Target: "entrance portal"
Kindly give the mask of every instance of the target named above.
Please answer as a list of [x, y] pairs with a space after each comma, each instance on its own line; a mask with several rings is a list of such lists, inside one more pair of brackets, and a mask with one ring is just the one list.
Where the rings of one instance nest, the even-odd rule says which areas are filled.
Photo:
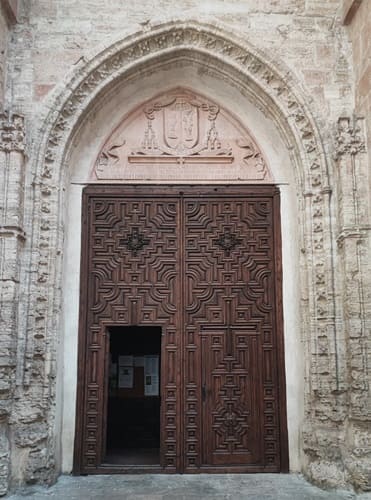
[[275, 472], [288, 471], [284, 363], [282, 321], [279, 192], [275, 186], [223, 186], [133, 187], [95, 185], [84, 190], [78, 404], [75, 455], [75, 473], [147, 471], [158, 472]]
[[106, 428], [106, 454], [103, 462], [110, 464], [139, 465], [160, 464], [160, 364], [161, 342], [161, 327], [114, 327], [109, 329], [110, 337], [110, 358], [108, 398]]

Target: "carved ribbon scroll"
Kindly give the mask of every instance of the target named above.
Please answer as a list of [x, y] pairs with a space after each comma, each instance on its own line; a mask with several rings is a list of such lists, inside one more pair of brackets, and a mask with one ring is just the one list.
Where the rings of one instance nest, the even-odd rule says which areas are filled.
[[91, 180], [158, 179], [172, 178], [177, 179], [222, 179], [250, 180], [254, 182], [272, 182], [272, 178], [263, 156], [253, 139], [236, 121], [230, 117], [216, 104], [185, 90], [177, 89], [141, 106], [126, 117], [110, 138], [106, 142], [98, 156]]

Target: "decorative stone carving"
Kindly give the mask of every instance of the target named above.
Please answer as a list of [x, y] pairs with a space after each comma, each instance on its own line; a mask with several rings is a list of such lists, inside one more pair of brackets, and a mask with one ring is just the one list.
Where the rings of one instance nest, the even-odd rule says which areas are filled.
[[23, 153], [25, 148], [24, 116], [6, 111], [0, 114], [0, 151], [6, 152], [17, 151]]
[[355, 117], [352, 119], [348, 117], [342, 117], [338, 119], [336, 139], [335, 137], [336, 145], [335, 159], [336, 159], [345, 154], [355, 155], [366, 151], [365, 146], [365, 140], [363, 136], [362, 124], [362, 119]]
[[273, 182], [265, 161], [256, 144], [247, 132], [230, 118], [218, 105], [185, 90], [177, 89], [153, 100], [130, 114], [107, 141], [98, 157], [92, 179], [97, 180], [117, 180], [129, 178], [162, 178], [173, 175], [174, 167], [179, 178], [179, 167], [186, 167], [183, 175], [189, 178], [206, 178], [217, 175], [214, 168], [229, 168], [224, 177], [263, 182]]
[[[306, 386], [306, 409], [310, 423], [305, 445], [309, 457], [313, 457], [313, 471], [325, 455], [328, 445], [316, 437], [316, 429], [321, 428], [324, 435], [328, 435], [327, 423], [344, 407], [338, 395], [346, 375], [337, 340], [339, 318], [336, 314], [331, 228], [328, 221], [332, 219], [328, 174], [325, 151], [301, 87], [287, 71], [228, 32], [218, 28], [193, 22], [171, 22], [125, 39], [107, 48], [84, 65], [78, 65], [67, 86], [48, 103], [38, 142], [46, 145], [36, 150], [31, 162], [37, 174], [35, 186], [35, 207], [46, 197], [50, 200], [50, 211], [56, 214], [62, 210], [60, 191], [60, 176], [64, 166], [63, 162], [71, 137], [70, 133], [83, 119], [94, 105], [96, 98], [119, 81], [133, 76], [143, 63], [163, 62], [171, 54], [177, 57], [183, 53], [199, 63], [202, 57], [207, 58], [209, 66], [220, 70], [220, 78], [229, 78], [229, 72], [236, 71], [235, 85], [259, 107], [273, 110], [272, 115], [286, 140], [299, 154], [300, 160], [292, 162], [296, 172], [298, 198], [303, 207], [301, 214], [301, 245], [305, 250], [301, 263], [302, 298], [305, 302], [302, 319], [304, 344], [309, 348], [306, 378], [311, 383]], [[53, 419], [55, 363], [55, 344], [59, 334], [57, 317], [61, 308], [61, 275], [52, 268], [63, 247], [63, 224], [53, 224], [46, 230], [40, 229], [41, 220], [35, 219], [32, 246], [32, 265], [38, 272], [37, 282], [31, 283], [30, 294], [35, 299], [46, 292], [50, 300], [40, 303], [39, 310], [44, 312], [42, 321], [34, 316], [32, 302], [27, 309], [32, 312], [28, 318], [27, 332], [37, 331], [45, 338], [42, 345], [51, 361], [44, 379], [35, 368], [39, 351], [35, 348], [31, 332], [27, 338], [23, 382], [32, 386], [33, 393], [24, 397], [31, 407], [36, 398], [44, 402], [39, 419], [49, 422], [48, 436], [52, 436], [54, 431]], [[114, 135], [103, 148], [94, 172], [94, 180], [98, 180], [98, 172], [120, 167], [123, 148], [127, 147], [128, 138]], [[32, 461], [27, 466], [30, 472], [43, 470], [48, 478], [53, 477], [53, 438], [46, 446], [31, 446]], [[240, 141], [236, 148], [240, 147], [250, 162], [259, 154], [255, 144], [245, 148]], [[323, 270], [325, 285], [316, 284], [317, 264], [326, 254]], [[316, 199], [320, 193], [323, 197], [316, 205], [315, 224], [311, 213]], [[175, 169], [188, 169], [191, 165], [174, 162]], [[330, 357], [324, 354], [322, 343], [326, 343]], [[324, 285], [329, 300], [322, 301]], [[49, 235], [48, 246], [44, 246], [45, 233]], [[143, 168], [142, 164], [127, 163], [127, 165]], [[319, 357], [323, 360], [319, 376]], [[321, 316], [316, 312], [321, 301]], [[222, 168], [230, 168], [231, 164], [223, 163]], [[123, 178], [121, 171], [115, 180]], [[23, 366], [19, 368], [21, 379]], [[215, 121], [217, 127], [220, 113]]]

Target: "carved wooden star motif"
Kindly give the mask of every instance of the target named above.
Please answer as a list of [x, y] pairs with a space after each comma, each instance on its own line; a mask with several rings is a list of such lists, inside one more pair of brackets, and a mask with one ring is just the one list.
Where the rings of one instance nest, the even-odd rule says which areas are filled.
[[231, 233], [231, 232], [230, 228], [225, 228], [224, 233], [219, 236], [219, 238], [215, 239], [214, 242], [223, 249], [224, 249], [227, 256], [228, 256], [230, 255], [230, 251], [234, 249], [236, 246], [240, 244], [242, 240], [239, 238], [237, 238], [235, 234]]
[[149, 244], [149, 239], [146, 238], [140, 233], [138, 228], [132, 228], [131, 234], [128, 235], [127, 238], [123, 239], [120, 240], [120, 245], [124, 245], [132, 252], [133, 256], [137, 256], [137, 252], [142, 249], [145, 245]]

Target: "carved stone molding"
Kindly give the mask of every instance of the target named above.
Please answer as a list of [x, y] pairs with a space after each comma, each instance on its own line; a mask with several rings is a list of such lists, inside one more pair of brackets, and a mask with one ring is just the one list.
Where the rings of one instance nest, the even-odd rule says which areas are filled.
[[337, 131], [335, 139], [336, 144], [335, 159], [337, 159], [342, 156], [348, 154], [353, 156], [366, 151], [362, 124], [364, 119], [355, 117], [352, 118], [348, 117], [340, 117], [337, 124]]
[[0, 114], [0, 151], [7, 152], [15, 151], [23, 153], [25, 148], [25, 141], [24, 116], [6, 111]]

